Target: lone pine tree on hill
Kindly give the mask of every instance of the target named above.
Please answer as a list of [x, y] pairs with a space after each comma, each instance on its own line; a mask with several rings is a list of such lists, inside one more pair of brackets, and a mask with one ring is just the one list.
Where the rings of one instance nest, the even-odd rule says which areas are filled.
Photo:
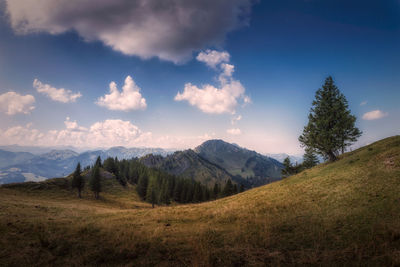
[[81, 192], [84, 186], [84, 179], [81, 174], [81, 167], [80, 163], [78, 163], [76, 169], [73, 174], [72, 183], [72, 188], [74, 188], [78, 190], [78, 197], [81, 198]]
[[307, 148], [313, 149], [314, 151], [330, 161], [335, 161], [340, 153], [344, 153], [347, 147], [354, 143], [362, 133], [355, 125], [356, 117], [350, 112], [346, 98], [339, 90], [335, 84], [331, 76], [327, 77], [323, 86], [317, 90], [308, 119], [308, 123], [304, 128], [302, 135], [298, 138], [301, 145]]

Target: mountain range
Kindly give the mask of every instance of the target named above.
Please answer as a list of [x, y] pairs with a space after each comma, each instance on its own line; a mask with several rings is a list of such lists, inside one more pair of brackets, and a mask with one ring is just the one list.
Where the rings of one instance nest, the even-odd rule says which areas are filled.
[[[103, 160], [109, 157], [121, 159], [127, 159], [139, 157], [149, 154], [163, 155], [165, 156], [173, 152], [159, 148], [135, 148], [113, 147], [106, 150], [96, 150], [79, 153], [69, 149], [59, 150], [54, 150], [38, 155], [28, 152], [15, 152], [0, 150], [0, 184], [29, 181], [42, 181], [50, 178], [66, 176], [72, 172], [79, 161], [83, 167], [93, 164], [99, 155]], [[36, 151], [42, 151], [39, 147]]]
[[[280, 162], [272, 158], [233, 144], [228, 143], [221, 140], [208, 140], [196, 148], [175, 152], [158, 148], [135, 148], [115, 147], [105, 150], [95, 150], [78, 153], [70, 149], [52, 150], [42, 154], [36, 155], [30, 152], [15, 152], [0, 150], [0, 184], [29, 181], [41, 181], [55, 177], [63, 177], [71, 173], [79, 161], [83, 167], [93, 164], [99, 155], [103, 160], [109, 157], [124, 159], [136, 158], [146, 166], [161, 169], [171, 174], [196, 180], [211, 186], [216, 182], [223, 184], [229, 179], [238, 184], [242, 184], [248, 188], [269, 183], [280, 179], [282, 166]], [[13, 148], [13, 150], [20, 151], [22, 147]]]

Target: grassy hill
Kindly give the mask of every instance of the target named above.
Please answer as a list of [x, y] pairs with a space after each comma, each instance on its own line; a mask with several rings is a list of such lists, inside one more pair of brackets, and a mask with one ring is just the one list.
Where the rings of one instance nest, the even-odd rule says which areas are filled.
[[200, 266], [249, 265], [253, 266], [274, 265], [360, 265], [387, 266], [400, 265], [400, 136], [395, 136], [343, 155], [336, 163], [323, 164], [292, 177], [227, 198], [201, 204], [151, 208], [146, 204], [138, 201], [132, 188], [122, 189], [116, 186], [114, 191], [105, 192], [101, 200], [96, 202], [89, 194], [78, 200], [66, 187], [52, 185], [64, 180], [55, 180], [40, 184], [39, 188], [33, 183], [5, 186], [0, 189], [0, 265], [71, 265], [150, 265], [173, 266], [191, 265]]

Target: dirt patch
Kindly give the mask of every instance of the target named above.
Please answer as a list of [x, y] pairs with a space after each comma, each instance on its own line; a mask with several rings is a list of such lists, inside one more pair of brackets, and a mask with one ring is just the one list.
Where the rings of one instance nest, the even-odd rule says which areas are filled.
[[394, 156], [390, 156], [384, 159], [384, 164], [387, 169], [394, 169], [396, 166], [395, 158]]

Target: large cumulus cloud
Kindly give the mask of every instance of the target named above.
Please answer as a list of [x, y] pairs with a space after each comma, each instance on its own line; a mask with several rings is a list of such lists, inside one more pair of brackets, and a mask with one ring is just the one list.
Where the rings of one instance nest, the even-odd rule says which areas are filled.
[[128, 55], [134, 55], [144, 58], [157, 57], [161, 59], [176, 62], [183, 62], [191, 57], [193, 51], [202, 49], [206, 46], [215, 46], [221, 43], [228, 32], [247, 23], [253, 0], [98, 0], [35, 0], [6, 0], [7, 10], [12, 28], [18, 33], [23, 34], [35, 32], [47, 32], [51, 34], [60, 34], [71, 30], [75, 31], [87, 41], [99, 40], [116, 50]]
[[251, 101], [249, 97], [245, 93], [245, 88], [241, 83], [241, 82], [233, 78], [234, 65], [222, 62], [228, 62], [230, 57], [229, 53], [225, 51], [221, 52], [213, 50], [207, 50], [206, 52], [202, 52], [197, 56], [197, 60], [204, 63], [220, 72], [218, 78], [219, 86], [214, 86], [209, 84], [205, 84], [199, 87], [190, 83], [185, 84], [183, 92], [178, 92], [174, 99], [177, 101], [186, 101], [190, 103], [190, 105], [194, 106], [206, 113], [213, 114], [221, 114], [225, 113], [236, 114], [236, 108], [241, 101], [244, 105]]

